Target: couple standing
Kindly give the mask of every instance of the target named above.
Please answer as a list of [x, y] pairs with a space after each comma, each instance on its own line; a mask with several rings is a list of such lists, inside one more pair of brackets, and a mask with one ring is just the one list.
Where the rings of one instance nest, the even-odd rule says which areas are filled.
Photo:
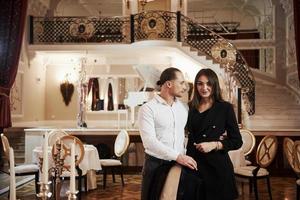
[[[141, 198], [143, 200], [157, 199], [157, 195], [154, 191], [162, 191], [152, 189], [158, 186], [157, 178], [164, 177], [170, 168], [164, 168], [161, 166], [170, 166], [175, 163], [180, 164], [182, 169], [177, 195], [177, 199], [231, 200], [236, 199], [238, 194], [236, 188], [233, 169], [233, 166], [227, 152], [241, 147], [242, 141], [232, 105], [222, 99], [220, 86], [217, 75], [210, 69], [201, 69], [195, 77], [193, 93], [193, 97], [189, 105], [189, 112], [184, 103], [176, 98], [182, 97], [187, 88], [182, 72], [176, 68], [168, 68], [163, 71], [157, 84], [161, 87], [160, 95], [155, 95], [153, 99], [142, 106], [139, 112], [139, 128], [142, 140], [145, 150], [145, 161], [143, 169], [142, 191]], [[187, 127], [188, 133], [187, 151], [185, 150], [184, 143], [185, 134], [184, 133], [185, 127]], [[226, 137], [222, 136], [226, 131]]]

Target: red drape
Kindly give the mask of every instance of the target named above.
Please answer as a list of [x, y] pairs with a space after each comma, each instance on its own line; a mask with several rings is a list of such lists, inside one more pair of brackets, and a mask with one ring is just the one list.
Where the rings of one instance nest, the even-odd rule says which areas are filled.
[[298, 74], [299, 82], [300, 80], [300, 0], [295, 0], [293, 1], [294, 9], [294, 15], [295, 33], [296, 51], [297, 62]]
[[10, 90], [15, 80], [16, 75], [18, 67], [20, 52], [21, 50], [22, 38], [24, 30], [26, 16], [27, 4], [27, 0], [1, 0], [0, 9], [0, 130], [11, 126], [11, 116], [9, 94], [10, 96]]

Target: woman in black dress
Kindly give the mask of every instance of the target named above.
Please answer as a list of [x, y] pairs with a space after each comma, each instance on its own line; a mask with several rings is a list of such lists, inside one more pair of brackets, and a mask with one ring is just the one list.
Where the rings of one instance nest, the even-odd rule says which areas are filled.
[[[203, 180], [203, 188], [205, 200], [232, 200], [238, 198], [238, 193], [236, 187], [233, 166], [227, 151], [238, 149], [242, 146], [242, 141], [235, 115], [232, 105], [222, 99], [218, 78], [214, 71], [210, 69], [201, 69], [196, 76], [194, 84], [194, 95], [190, 104], [190, 108], [187, 126], [189, 134], [189, 139], [187, 147], [187, 155], [191, 156], [197, 161], [198, 171], [191, 171], [188, 173], [192, 173]], [[225, 132], [227, 136], [223, 136]]]

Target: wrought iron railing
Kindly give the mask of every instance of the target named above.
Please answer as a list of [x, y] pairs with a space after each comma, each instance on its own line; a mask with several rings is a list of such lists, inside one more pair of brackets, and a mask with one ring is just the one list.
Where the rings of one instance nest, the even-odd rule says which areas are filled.
[[255, 85], [254, 78], [245, 60], [239, 51], [230, 43], [222, 37], [198, 23], [180, 14], [180, 12], [152, 11], [132, 15], [129, 17], [55, 17], [51, 18], [31, 17], [30, 44], [41, 44], [98, 43], [96, 44], [108, 43], [112, 44], [117, 43], [121, 43], [126, 44], [146, 40], [162, 40], [177, 41], [190, 46], [198, 50], [199, 54], [205, 55], [213, 60], [223, 68], [229, 77], [233, 77], [236, 81], [239, 87], [241, 87], [247, 110], [250, 115], [254, 114], [255, 110]]
[[98, 18], [94, 17], [55, 17], [49, 18], [35, 17], [31, 17], [31, 33], [30, 42], [34, 44], [45, 44], [78, 43], [130, 43], [130, 17], [107, 17], [103, 18], [103, 17]]
[[208, 56], [215, 61], [220, 64], [221, 67], [225, 69], [225, 72], [229, 73], [229, 77], [234, 77], [238, 81], [239, 85], [242, 89], [243, 96], [248, 97], [244, 100], [246, 100], [247, 110], [250, 115], [254, 114], [255, 110], [255, 86], [254, 77], [241, 53], [229, 42], [221, 36], [217, 34], [198, 23], [196, 23], [191, 19], [181, 15], [181, 20], [180, 24], [181, 28], [181, 39], [183, 43], [185, 43], [194, 48], [204, 55]]

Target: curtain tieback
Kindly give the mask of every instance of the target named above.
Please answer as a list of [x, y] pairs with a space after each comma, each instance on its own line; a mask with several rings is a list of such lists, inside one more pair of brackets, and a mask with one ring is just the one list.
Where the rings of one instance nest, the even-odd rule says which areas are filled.
[[1, 87], [0, 88], [0, 96], [3, 96], [9, 98], [10, 93], [10, 89], [9, 88]]

